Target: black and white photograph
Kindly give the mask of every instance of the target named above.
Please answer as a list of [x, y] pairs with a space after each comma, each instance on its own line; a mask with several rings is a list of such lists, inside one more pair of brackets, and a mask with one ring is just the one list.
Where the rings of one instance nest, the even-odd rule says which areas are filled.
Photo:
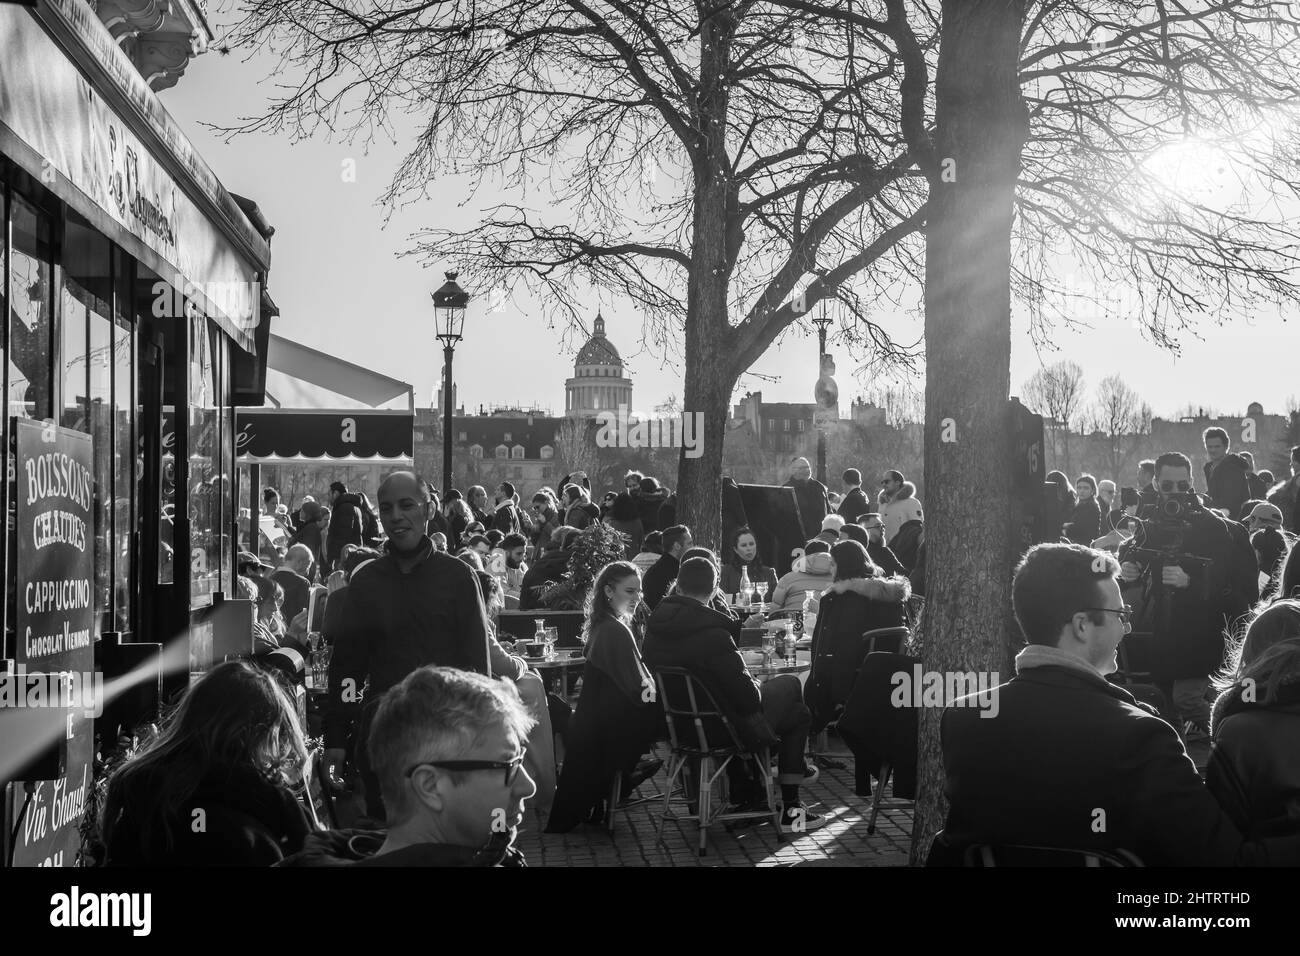
[[[917, 869], [859, 876], [873, 930], [894, 909], [927, 920], [1024, 906], [1060, 934], [1053, 907], [1077, 893], [1078, 929], [1118, 940], [1144, 928], [1204, 933], [1218, 945], [1244, 928], [1294, 927], [1294, 916], [1260, 908], [1300, 862], [1300, 309], [1300, 3], [1257, 0], [0, 0], [0, 507], [6, 518], [0, 549], [0, 876], [27, 892], [10, 925], [194, 941], [184, 899], [236, 900], [236, 889], [301, 909], [345, 893], [363, 911], [412, 883], [352, 868], [687, 869], [681, 899], [716, 899], [711, 869]], [[797, 873], [743, 891], [831, 907], [845, 888]], [[663, 876], [573, 877], [572, 892], [663, 893]], [[531, 923], [541, 896], [485, 881], [463, 892], [519, 901]]]

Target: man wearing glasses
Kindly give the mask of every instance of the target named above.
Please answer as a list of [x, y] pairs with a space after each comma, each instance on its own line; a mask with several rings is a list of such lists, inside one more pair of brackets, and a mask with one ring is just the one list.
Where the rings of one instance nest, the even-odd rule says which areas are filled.
[[378, 708], [370, 731], [369, 748], [389, 816], [388, 831], [332, 830], [308, 836], [304, 850], [280, 864], [287, 866], [354, 865], [367, 866], [525, 866], [524, 858], [512, 845], [527, 802], [534, 796], [537, 787], [524, 765], [525, 745], [534, 724], [512, 684], [451, 668], [426, 667], [416, 670], [386, 693]]
[[1031, 548], [1015, 572], [1012, 608], [1027, 644], [1016, 658], [1016, 678], [993, 689], [997, 708], [987, 707], [989, 690], [949, 703], [941, 721], [941, 743], [949, 808], [945, 827], [930, 850], [929, 865], [959, 865], [975, 846], [987, 847], [1001, 865], [1061, 863], [1060, 854], [1030, 848], [1135, 854], [1145, 865], [1294, 865], [1300, 861], [1300, 834], [1247, 843], [1205, 787], [1175, 730], [1126, 690], [1104, 679], [1117, 668], [1117, 649], [1130, 627], [1130, 610], [1122, 603], [1115, 558], [1078, 544], [1044, 544]]
[[[886, 576], [902, 575], [907, 576], [909, 572], [890, 548], [884, 542], [884, 525], [881, 515], [876, 512], [869, 512], [859, 516], [855, 522], [867, 531], [869, 542], [867, 550], [872, 562], [882, 569]], [[848, 536], [841, 534], [841, 540], [846, 540]]]
[[[1206, 697], [1210, 676], [1223, 664], [1225, 630], [1258, 600], [1258, 565], [1242, 528], [1195, 504], [1190, 461], [1183, 455], [1172, 451], [1157, 458], [1154, 485], [1158, 499], [1138, 510], [1143, 522], [1132, 539], [1119, 548], [1125, 599], [1140, 608], [1136, 630], [1152, 633], [1152, 672], [1157, 684], [1171, 697], [1188, 743], [1204, 743], [1209, 737], [1210, 704]], [[1166, 553], [1153, 559], [1152, 551]], [[1171, 510], [1182, 514], [1170, 517]]]

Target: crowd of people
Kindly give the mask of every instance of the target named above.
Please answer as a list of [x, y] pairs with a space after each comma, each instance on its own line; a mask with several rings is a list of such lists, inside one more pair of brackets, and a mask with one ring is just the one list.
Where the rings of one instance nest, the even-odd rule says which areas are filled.
[[[760, 547], [765, 531], [748, 523], [736, 484], [724, 481], [721, 553], [697, 546], [669, 488], [637, 471], [597, 499], [582, 472], [524, 499], [511, 483], [439, 492], [413, 472], [394, 472], [378, 488], [377, 504], [335, 481], [327, 505], [308, 498], [292, 514], [268, 488], [264, 508], [283, 539], [241, 554], [240, 588], [257, 607], [252, 662], [224, 662], [196, 682], [156, 740], [112, 776], [102, 824], [109, 863], [246, 863], [292, 865], [521, 865], [513, 840], [528, 807], [545, 811], [548, 832], [563, 832], [604, 819], [616, 773], [626, 796], [662, 765], [653, 755], [666, 730], [655, 678], [661, 668], [685, 668], [721, 703], [748, 753], [773, 755], [783, 834], [811, 833], [826, 821], [806, 803], [806, 788], [819, 774], [808, 740], [840, 717], [866, 653], [864, 633], [907, 633], [926, 591], [924, 514], [914, 483], [890, 469], [868, 495], [860, 470], [845, 470], [836, 494], [812, 477], [807, 459], [794, 460], [790, 480], [805, 541], [787, 560]], [[1150, 863], [1296, 862], [1300, 846], [1300, 600], [1300, 561], [1293, 546], [1300, 509], [1300, 447], [1292, 452], [1292, 477], [1269, 491], [1218, 429], [1206, 432], [1205, 494], [1197, 493], [1190, 460], [1175, 452], [1142, 464], [1135, 487], [1051, 473], [1044, 517], [1049, 542], [1029, 550], [1015, 574], [1014, 610], [1026, 643], [994, 721], [956, 703], [944, 715], [942, 741], [951, 813], [930, 861], [955, 862], [974, 844], [1031, 845], [1131, 851]], [[360, 787], [366, 812], [353, 829], [324, 831], [304, 812], [305, 734], [281, 678], [256, 665], [260, 653], [313, 646], [307, 615], [312, 587], [323, 584], [328, 592], [320, 632], [331, 653], [321, 722], [325, 763]], [[558, 584], [574, 581], [585, 543], [604, 533], [623, 543], [592, 572], [583, 596], [583, 673], [575, 705], [557, 699], [498, 624], [501, 611], [545, 609]], [[745, 632], [785, 615], [808, 625], [813, 664], [805, 683], [792, 673], [757, 681], [741, 652]], [[738, 809], [761, 807], [768, 798], [752, 758], [727, 767], [729, 797]], [[1203, 784], [1185, 748], [1212, 737], [1216, 746]], [[1121, 662], [1121, 640], [1136, 628], [1141, 662]], [[188, 825], [196, 808], [206, 812], [211, 840]], [[859, 772], [858, 793], [871, 793], [871, 772]], [[565, 755], [557, 778], [554, 737]], [[1095, 826], [1098, 807], [1111, 823]]]

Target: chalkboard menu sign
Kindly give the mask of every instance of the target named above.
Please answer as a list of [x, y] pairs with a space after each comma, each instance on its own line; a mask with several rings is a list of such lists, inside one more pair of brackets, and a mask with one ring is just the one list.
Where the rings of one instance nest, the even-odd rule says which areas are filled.
[[[79, 827], [92, 774], [93, 720], [102, 705], [102, 677], [94, 673], [94, 556], [92, 442], [90, 436], [46, 422], [15, 420], [15, 572], [16, 578], [14, 672], [7, 676], [6, 705], [28, 708], [26, 716], [48, 712], [50, 719], [39, 722], [41, 740], [28, 742], [36, 750], [58, 745], [62, 758], [56, 778], [38, 781], [16, 835], [15, 866], [72, 866], [80, 843]], [[11, 784], [9, 833], [27, 796], [21, 783]]]

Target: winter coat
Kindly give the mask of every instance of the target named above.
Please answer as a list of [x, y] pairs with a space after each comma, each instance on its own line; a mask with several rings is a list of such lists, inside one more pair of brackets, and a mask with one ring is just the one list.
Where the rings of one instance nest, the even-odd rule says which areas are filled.
[[892, 497], [882, 491], [879, 496], [878, 507], [884, 529], [885, 542], [898, 553], [894, 546], [893, 539], [907, 522], [922, 519], [923, 513], [920, 501], [915, 497], [916, 491], [915, 485], [909, 481], [904, 481], [898, 492]]
[[332, 569], [337, 562], [343, 546], [347, 544], [362, 545], [365, 537], [365, 517], [363, 513], [363, 505], [359, 495], [352, 493], [346, 493], [339, 496], [332, 507], [325, 543], [327, 566]]
[[[270, 782], [248, 770], [224, 773], [213, 769], [171, 820], [142, 820], [133, 815], [133, 801], [128, 798], [119, 819], [107, 827], [107, 866], [147, 867], [152, 866], [269, 866], [300, 850], [311, 829], [305, 810], [291, 790]], [[205, 829], [196, 833], [192, 826], [196, 809], [202, 809]], [[167, 850], [163, 834], [171, 834], [172, 846]]]
[[[1246, 842], [1200, 778], [1176, 731], [1126, 690], [1071, 666], [1023, 667], [1018, 677], [991, 690], [986, 700], [997, 702], [996, 718], [967, 698], [946, 708], [941, 721], [941, 747], [949, 809], [942, 842], [933, 847], [928, 865], [958, 865], [969, 844], [1012, 844], [1104, 851], [1129, 850], [1149, 866], [1222, 866], [1264, 863], [1293, 866], [1300, 862], [1300, 837], [1263, 844]], [[1098, 811], [1105, 811], [1104, 826], [1089, 825], [1099, 820]]]
[[1211, 462], [1204, 462], [1203, 469], [1206, 480], [1206, 491], [1212, 502], [1212, 508], [1227, 508], [1229, 518], [1237, 518], [1243, 504], [1251, 498], [1248, 477], [1250, 467], [1244, 458], [1236, 454], [1227, 454], [1211, 472]]
[[565, 514], [564, 524], [583, 530], [600, 518], [600, 510], [598, 506], [589, 501], [580, 500], [569, 506]]
[[491, 524], [486, 526], [490, 530], [498, 530], [505, 534], [517, 533], [521, 532], [521, 511], [513, 502], [507, 501], [498, 506], [492, 516]]
[[318, 831], [307, 836], [303, 850], [275, 865], [282, 867], [322, 867], [326, 866], [435, 867], [469, 866], [474, 867], [525, 867], [526, 863], [521, 852], [513, 846], [515, 831], [508, 831], [495, 835], [485, 846], [478, 849], [450, 844], [419, 844], [376, 856], [384, 842], [387, 832], [353, 829]]
[[[1289, 674], [1277, 686], [1277, 702], [1269, 705], [1244, 701], [1241, 684], [1226, 691], [1214, 702], [1211, 730], [1214, 745], [1206, 771], [1206, 785], [1238, 829], [1251, 838], [1300, 833], [1300, 675]], [[1260, 698], [1263, 689], [1255, 687]]]
[[841, 503], [835, 512], [845, 518], [846, 522], [855, 523], [860, 516], [868, 513], [873, 510], [865, 494], [860, 487], [852, 489], [846, 493]]
[[569, 555], [566, 551], [552, 550], [547, 552], [530, 566], [524, 576], [520, 587], [519, 610], [534, 610], [543, 608], [540, 602], [540, 591], [545, 589], [547, 585], [561, 580], [567, 569]]
[[[742, 564], [737, 558], [722, 565], [720, 573], [719, 588], [724, 595], [733, 595], [739, 591]], [[777, 586], [777, 580], [774, 570], [763, 565], [756, 558], [747, 567], [751, 584], [756, 586], [765, 581], [768, 587], [766, 600], [773, 600], [772, 596]]]
[[[812, 644], [812, 664], [805, 699], [813, 716], [813, 723], [810, 733], [817, 733], [834, 719], [836, 708], [847, 700], [868, 647], [862, 636], [870, 630], [906, 626], [905, 603], [910, 596], [910, 585], [906, 578], [855, 578], [834, 582], [821, 596]], [[899, 647], [879, 647], [878, 650], [899, 651]]]
[[1289, 549], [1288, 541], [1280, 531], [1274, 528], [1264, 528], [1251, 535], [1251, 543], [1256, 555], [1259, 573], [1267, 576], [1267, 581], [1263, 586], [1261, 600], [1270, 601], [1280, 589], [1282, 568]]
[[732, 636], [734, 622], [727, 616], [689, 597], [674, 594], [664, 599], [651, 614], [642, 651], [643, 661], [652, 672], [666, 666], [685, 668], [707, 687], [730, 717], [742, 721], [761, 712], [762, 707], [758, 684], [749, 673]]
[[643, 551], [638, 553], [631, 559], [641, 572], [644, 580], [644, 575], [650, 571], [662, 555], [654, 552], [647, 551]]
[[1072, 542], [1088, 546], [1101, 535], [1102, 512], [1096, 497], [1078, 501], [1064, 530], [1067, 538]]
[[660, 556], [656, 562], [642, 578], [643, 600], [653, 611], [665, 596], [677, 576], [681, 564], [678, 558], [666, 554]]
[[[1258, 600], [1258, 566], [1243, 527], [1207, 510], [1193, 514], [1183, 542], [1184, 553], [1211, 559], [1208, 570], [1190, 565], [1184, 568], [1191, 578], [1191, 586], [1183, 590], [1164, 586], [1154, 568], [1135, 583], [1121, 583], [1125, 602], [1138, 610], [1132, 629], [1152, 633], [1152, 672], [1158, 681], [1204, 677], [1219, 668], [1224, 656], [1224, 630]], [[1117, 555], [1121, 564], [1131, 561], [1130, 554], [1137, 545], [1136, 540], [1121, 546]], [[1146, 569], [1148, 561], [1132, 561]]]
[[814, 605], [819, 601], [821, 593], [833, 584], [832, 559], [828, 553], [805, 555], [803, 559], [805, 570], [793, 570], [779, 579], [770, 599], [776, 606], [776, 610], [796, 611], [802, 609], [806, 591], [813, 591]]
[[898, 560], [908, 572], [916, 565], [924, 525], [920, 519], [907, 521], [891, 541], [889, 546]]
[[674, 526], [677, 522], [677, 495], [674, 493], [668, 496], [660, 507], [658, 513], [658, 525], [661, 530], [667, 528]]
[[899, 575], [906, 577], [909, 573], [909, 569], [905, 567], [894, 552], [887, 545], [871, 543], [867, 548], [869, 556], [874, 564], [882, 570], [883, 576], [888, 577]]
[[634, 497], [639, 517], [642, 523], [643, 533], [647, 534], [654, 531], [663, 529], [659, 522], [659, 514], [661, 507], [670, 495], [666, 488], [660, 488], [651, 494], [640, 490]]
[[625, 540], [625, 555], [630, 560], [635, 555], [639, 553], [644, 536], [640, 519], [622, 520], [607, 516], [604, 520], [605, 524], [622, 534]]
[[826, 487], [815, 479], [792, 479], [783, 484], [794, 489], [801, 521], [804, 541], [810, 540], [819, 534], [824, 519], [831, 511]]

